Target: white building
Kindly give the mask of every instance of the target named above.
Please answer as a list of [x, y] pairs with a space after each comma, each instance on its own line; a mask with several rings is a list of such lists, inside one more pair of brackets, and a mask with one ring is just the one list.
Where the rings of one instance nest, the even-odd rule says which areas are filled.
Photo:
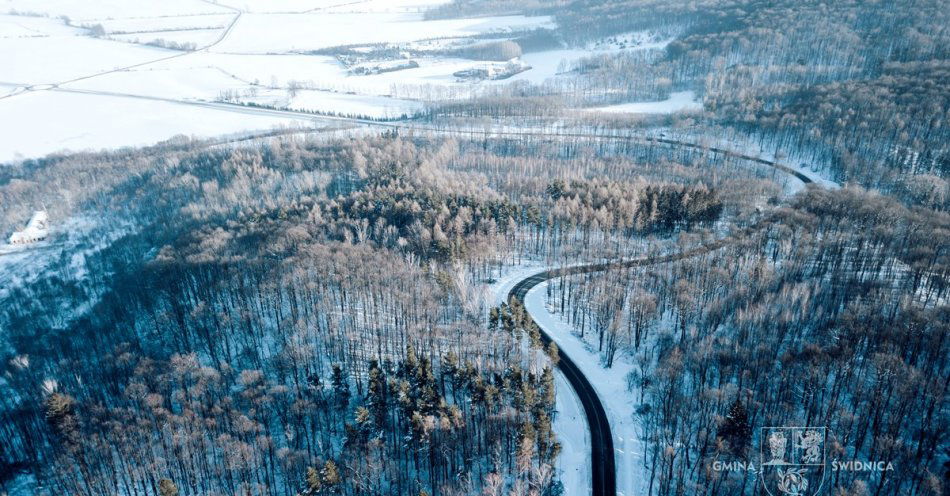
[[23, 230], [14, 232], [9, 238], [9, 243], [13, 245], [18, 245], [34, 243], [44, 240], [48, 235], [48, 214], [44, 211], [36, 211], [25, 228]]

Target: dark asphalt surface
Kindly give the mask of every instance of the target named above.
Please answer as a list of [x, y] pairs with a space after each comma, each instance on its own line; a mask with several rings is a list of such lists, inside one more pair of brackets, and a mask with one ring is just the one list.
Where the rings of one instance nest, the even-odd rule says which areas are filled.
[[[590, 432], [592, 449], [591, 466], [593, 496], [616, 496], [616, 469], [612, 434], [606, 413], [594, 387], [570, 358], [562, 352], [560, 358], [558, 367], [565, 376], [582, 403]], [[735, 234], [683, 252], [660, 256], [576, 266], [549, 270], [531, 276], [518, 282], [509, 293], [509, 301], [514, 299], [523, 305], [527, 293], [536, 286], [555, 278], [569, 275], [599, 272], [612, 268], [631, 268], [672, 262], [689, 258], [714, 251], [749, 235], [767, 224], [767, 217]], [[711, 149], [724, 153], [755, 161], [793, 175], [807, 184], [812, 182], [808, 177], [786, 166], [754, 157], [739, 155], [729, 151]], [[546, 347], [553, 339], [539, 326], [542, 341]], [[699, 146], [670, 140], [657, 140], [669, 144], [680, 146]]]

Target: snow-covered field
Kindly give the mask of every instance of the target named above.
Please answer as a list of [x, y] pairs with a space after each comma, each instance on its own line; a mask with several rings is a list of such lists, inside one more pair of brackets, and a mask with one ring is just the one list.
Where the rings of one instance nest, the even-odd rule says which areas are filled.
[[110, 34], [108, 39], [136, 44], [143, 44], [161, 47], [178, 48], [188, 50], [208, 45], [216, 41], [221, 35], [220, 28], [194, 28], [196, 29], [160, 31], [147, 31], [143, 32]]
[[304, 117], [298, 119], [238, 114], [203, 108], [182, 107], [173, 103], [117, 97], [51, 92], [35, 92], [0, 101], [0, 131], [4, 137], [0, 144], [0, 162], [46, 155], [51, 152], [67, 150], [77, 151], [153, 144], [176, 135], [189, 135], [207, 137], [236, 133], [248, 130], [309, 125], [308, 119]]
[[[424, 10], [449, 0], [238, 0], [231, 2], [196, 0], [99, 0], [0, 0], [0, 130], [5, 138], [0, 144], [0, 163], [65, 150], [81, 150], [155, 143], [180, 134], [202, 137], [288, 125], [300, 119], [228, 114], [233, 107], [202, 108], [177, 102], [230, 101], [349, 116], [395, 118], [420, 112], [427, 100], [466, 99], [496, 85], [539, 83], [556, 76], [563, 63], [596, 53], [661, 47], [667, 42], [655, 40], [645, 33], [632, 33], [602, 40], [582, 49], [560, 49], [524, 54], [522, 60], [530, 69], [503, 80], [461, 80], [453, 73], [505, 63], [460, 59], [450, 50], [488, 41], [509, 39], [534, 29], [556, 27], [552, 17], [511, 15], [458, 19], [424, 20]], [[355, 75], [334, 54], [311, 51], [346, 46], [368, 56], [367, 64], [385, 64], [394, 50], [418, 67], [376, 74]], [[134, 96], [164, 99], [135, 101]], [[74, 94], [74, 89], [98, 95]]]
[[[180, 134], [210, 136], [290, 125], [311, 120], [230, 114], [226, 110], [177, 105], [172, 101], [139, 100], [118, 94], [185, 101], [211, 101], [223, 99], [318, 112], [388, 118], [417, 113], [422, 107], [421, 101], [389, 97], [401, 75], [364, 79], [352, 76], [334, 57], [301, 55], [292, 52], [338, 45], [407, 42], [440, 37], [462, 37], [492, 33], [509, 33], [553, 24], [548, 17], [509, 16], [459, 20], [423, 21], [424, 9], [445, 0], [409, 0], [354, 2], [319, 0], [246, 1], [226, 6], [198, 0], [173, 0], [161, 2], [138, 0], [83, 2], [76, 0], [4, 0], [0, 13], [0, 66], [6, 67], [0, 78], [1, 162], [58, 151], [149, 144]], [[408, 79], [415, 84], [456, 84], [449, 77], [461, 64], [434, 65], [437, 75], [423, 72]], [[196, 50], [186, 51], [147, 46], [143, 43], [190, 46]], [[305, 90], [290, 92], [288, 86], [304, 81]], [[63, 92], [59, 89], [95, 92], [99, 95]]]
[[364, 116], [388, 119], [414, 115], [422, 110], [423, 104], [418, 101], [383, 97], [368, 95], [354, 95], [327, 91], [313, 90], [300, 90], [292, 97], [281, 91], [275, 92], [265, 92], [260, 97], [242, 99], [242, 101], [250, 101], [275, 107], [312, 112], [330, 112], [342, 116]]
[[97, 19], [93, 21], [84, 21], [83, 24], [100, 24], [107, 34], [116, 33], [126, 33], [149, 32], [206, 28], [224, 29], [230, 24], [234, 17], [234, 13], [226, 11], [222, 14], [178, 15], [163, 17], [141, 17], [106, 19]]
[[247, 12], [266, 13], [310, 13], [318, 11], [333, 12], [423, 12], [430, 7], [446, 3], [447, 0], [234, 0], [226, 3]]
[[12, 15], [0, 15], [0, 39], [46, 37], [60, 35], [65, 35], [70, 36], [75, 34], [77, 29], [66, 25], [63, 22], [53, 21], [45, 17]]
[[[174, 55], [173, 51], [94, 38], [86, 35], [84, 30], [70, 28], [58, 34], [41, 37], [0, 37], [0, 64], [4, 68], [0, 76], [0, 81], [20, 85], [53, 84]], [[17, 20], [16, 16], [3, 16], [0, 20], [0, 26], [11, 24]], [[44, 18], [44, 26], [55, 25], [58, 21]]]
[[551, 17], [508, 16], [424, 21], [421, 14], [405, 13], [371, 12], [339, 14], [320, 11], [306, 14], [245, 14], [227, 39], [214, 49], [220, 53], [287, 53], [349, 45], [394, 44], [408, 43], [422, 39], [467, 36], [490, 33], [499, 33], [543, 27], [554, 27]]
[[65, 16], [74, 21], [87, 21], [103, 19], [140, 18], [153, 18], [192, 15], [229, 13], [229, 9], [209, 1], [195, 0], [97, 0], [93, 1], [85, 0], [4, 0], [0, 5], [0, 10], [7, 12], [28, 13], [54, 17]]

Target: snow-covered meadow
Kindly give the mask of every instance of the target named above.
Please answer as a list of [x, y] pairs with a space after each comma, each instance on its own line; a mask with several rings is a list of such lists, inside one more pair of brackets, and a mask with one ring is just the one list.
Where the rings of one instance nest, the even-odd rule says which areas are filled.
[[16, 97], [0, 101], [0, 115], [4, 116], [2, 125], [4, 138], [0, 147], [0, 161], [37, 157], [62, 150], [79, 151], [154, 144], [177, 135], [216, 136], [243, 132], [248, 130], [307, 125], [307, 118], [274, 117], [231, 113], [213, 109], [182, 106], [167, 102], [118, 97], [57, 92], [31, 92]]
[[[0, 63], [5, 69], [0, 78], [0, 129], [5, 137], [0, 148], [0, 163], [54, 152], [151, 144], [181, 134], [204, 137], [312, 122], [313, 116], [251, 116], [229, 107], [204, 108], [180, 103], [221, 101], [336, 115], [391, 119], [418, 114], [429, 100], [467, 98], [495, 85], [538, 84], [557, 76], [564, 63], [597, 53], [660, 47], [664, 44], [638, 33], [607, 39], [589, 46], [524, 53], [518, 65], [531, 68], [507, 78], [474, 80], [456, 77], [456, 73], [472, 70], [498, 71], [505, 63], [460, 58], [455, 51], [473, 45], [515, 38], [539, 29], [557, 28], [551, 16], [500, 15], [474, 18], [425, 20], [425, 10], [448, 0], [372, 0], [345, 2], [330, 0], [239, 0], [232, 2], [197, 0], [112, 0], [92, 2], [73, 0], [3, 0], [0, 4]], [[343, 53], [355, 54], [371, 66], [406, 60], [403, 69], [357, 74], [339, 55]]]
[[473, 35], [519, 31], [540, 27], [554, 27], [550, 17], [508, 16], [424, 21], [421, 13], [360, 12], [352, 13], [319, 12], [295, 14], [245, 14], [227, 39], [215, 48], [216, 53], [278, 53], [297, 52], [341, 46], [384, 44], [403, 44], [424, 39], [468, 36]]
[[[424, 9], [443, 0], [401, 0], [393, 2], [358, 2], [348, 5], [323, 0], [266, 2], [248, 1], [231, 6], [196, 0], [103, 2], [7, 0], [0, 4], [0, 62], [6, 69], [0, 79], [0, 113], [5, 140], [0, 148], [0, 162], [45, 155], [52, 152], [150, 144], [179, 134], [209, 136], [305, 123], [313, 118], [271, 117], [235, 115], [222, 108], [215, 109], [178, 105], [174, 102], [227, 100], [316, 112], [386, 118], [415, 114], [422, 106], [420, 101], [388, 97], [396, 79], [382, 78], [350, 85], [347, 71], [333, 57], [305, 55], [298, 52], [342, 45], [405, 42], [437, 37], [463, 37], [493, 32], [506, 33], [551, 24], [550, 19], [518, 16], [460, 20], [423, 21]], [[305, 89], [289, 93], [286, 88], [299, 82]], [[169, 100], [163, 101], [136, 98], [140, 96]], [[456, 67], [447, 64], [443, 69], [450, 72]], [[427, 79], [423, 73], [415, 81]]]

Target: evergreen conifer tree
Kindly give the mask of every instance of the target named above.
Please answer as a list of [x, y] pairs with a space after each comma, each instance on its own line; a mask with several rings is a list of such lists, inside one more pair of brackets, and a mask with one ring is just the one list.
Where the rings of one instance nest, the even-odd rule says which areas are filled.
[[745, 458], [747, 450], [751, 441], [751, 427], [749, 423], [748, 414], [742, 402], [737, 398], [730, 408], [729, 412], [719, 430], [718, 436], [728, 444], [728, 449], [730, 453], [737, 457]]

